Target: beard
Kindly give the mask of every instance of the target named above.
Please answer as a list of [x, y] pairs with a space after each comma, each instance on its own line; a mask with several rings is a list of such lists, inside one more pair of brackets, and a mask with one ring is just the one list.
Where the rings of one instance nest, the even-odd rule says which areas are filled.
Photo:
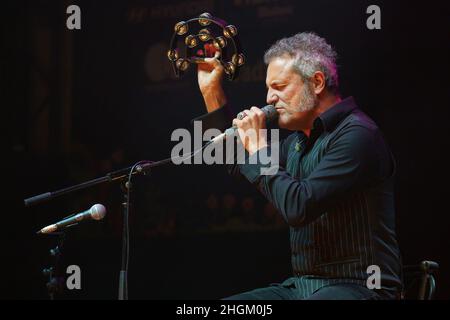
[[312, 110], [318, 105], [318, 99], [316, 95], [314, 94], [312, 86], [309, 80], [305, 82], [301, 90], [301, 97], [299, 106], [299, 110], [300, 112], [304, 112]]
[[279, 106], [283, 108], [279, 117], [278, 124], [280, 128], [284, 128], [290, 130], [297, 130], [308, 127], [308, 120], [310, 116], [311, 111], [315, 109], [319, 104], [319, 98], [315, 95], [313, 87], [311, 81], [305, 81], [299, 93], [298, 104], [294, 107], [289, 107], [289, 105], [281, 104]]

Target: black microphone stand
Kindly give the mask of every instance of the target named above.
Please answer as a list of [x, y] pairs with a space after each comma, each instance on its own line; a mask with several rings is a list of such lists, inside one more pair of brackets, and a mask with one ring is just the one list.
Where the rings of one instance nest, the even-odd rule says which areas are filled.
[[[131, 176], [140, 174], [145, 175], [154, 167], [160, 166], [171, 163], [173, 159], [169, 158], [157, 162], [143, 161], [139, 162], [133, 166], [122, 169], [109, 173], [102, 177], [84, 182], [76, 185], [55, 191], [45, 193], [25, 199], [24, 203], [26, 207], [50, 200], [56, 197], [93, 186], [104, 182], [125, 181], [122, 186], [124, 203], [122, 203], [123, 209], [123, 223], [122, 246], [122, 258], [121, 269], [119, 279], [119, 289], [118, 300], [128, 300], [128, 294], [127, 273], [128, 265], [129, 241], [128, 230], [128, 220], [130, 208], [131, 192], [132, 191]], [[59, 279], [53, 277], [54, 268], [48, 268], [43, 271], [45, 275], [49, 275], [50, 279], [46, 286], [49, 288], [50, 299], [54, 299], [55, 287], [58, 283], [54, 283]], [[61, 245], [64, 238], [62, 236]], [[59, 258], [59, 252], [57, 257]]]
[[122, 203], [123, 211], [123, 229], [122, 236], [122, 254], [121, 269], [119, 277], [119, 287], [118, 300], [128, 300], [128, 268], [129, 246], [129, 236], [128, 229], [129, 231], [128, 222], [129, 214], [131, 202], [131, 198], [132, 185], [131, 181], [126, 181], [122, 186], [124, 203]]
[[[129, 251], [128, 220], [130, 208], [131, 192], [132, 188], [131, 179], [132, 176], [138, 174], [147, 174], [152, 168], [172, 163], [172, 158], [169, 158], [155, 162], [147, 161], [141, 161], [132, 166], [109, 173], [102, 177], [95, 179], [73, 186], [56, 191], [45, 193], [25, 199], [24, 202], [25, 206], [28, 206], [53, 199], [53, 198], [78, 190], [106, 182], [111, 182], [119, 180], [124, 181], [127, 177], [128, 179], [123, 185], [122, 191], [123, 189], [124, 202], [122, 203], [123, 207], [123, 221], [122, 248], [122, 261], [119, 279], [119, 300], [128, 300], [128, 291], [127, 276]], [[205, 148], [205, 147], [214, 142], [214, 140], [210, 140], [200, 148], [185, 156], [179, 157], [183, 160], [186, 160], [194, 156]]]
[[63, 292], [63, 285], [64, 279], [61, 275], [60, 268], [60, 262], [64, 243], [65, 237], [65, 233], [63, 232], [53, 233], [59, 236], [58, 243], [56, 247], [50, 250], [50, 255], [52, 258], [53, 262], [51, 266], [42, 270], [42, 274], [48, 277], [48, 281], [46, 285], [50, 300], [54, 300], [56, 294]]

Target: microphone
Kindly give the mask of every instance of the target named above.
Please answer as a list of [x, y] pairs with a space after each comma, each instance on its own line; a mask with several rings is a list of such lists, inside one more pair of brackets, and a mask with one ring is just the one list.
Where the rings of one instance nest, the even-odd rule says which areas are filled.
[[[273, 121], [277, 120], [278, 116], [278, 113], [273, 105], [267, 105], [260, 109], [264, 112], [264, 113], [266, 117], [266, 124], [272, 123]], [[237, 128], [237, 127], [233, 126], [225, 130], [225, 132], [217, 136], [211, 140], [210, 139], [210, 143], [216, 143], [221, 141], [231, 136], [236, 132]]]
[[76, 223], [86, 220], [99, 220], [103, 219], [106, 214], [106, 208], [101, 204], [95, 204], [89, 209], [85, 211], [64, 219], [54, 224], [45, 227], [40, 230], [37, 234], [44, 234], [53, 232], [57, 230], [62, 229]]

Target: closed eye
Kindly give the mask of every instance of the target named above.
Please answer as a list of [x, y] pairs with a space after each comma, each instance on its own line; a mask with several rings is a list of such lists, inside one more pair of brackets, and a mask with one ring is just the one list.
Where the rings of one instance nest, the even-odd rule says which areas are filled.
[[285, 86], [286, 88], [286, 84], [275, 84], [277, 85], [273, 85], [272, 88], [276, 90], [282, 90]]
[[[287, 86], [287, 85], [288, 84], [284, 83], [273, 82], [272, 84], [271, 82], [270, 88], [271, 88], [275, 90], [280, 90]], [[266, 89], [269, 90], [269, 87], [266, 83]]]

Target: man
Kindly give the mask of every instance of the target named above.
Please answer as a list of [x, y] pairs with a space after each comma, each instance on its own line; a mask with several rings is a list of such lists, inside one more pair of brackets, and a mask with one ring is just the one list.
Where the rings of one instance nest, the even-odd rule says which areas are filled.
[[[401, 267], [399, 250], [395, 234], [395, 218], [393, 188], [394, 162], [390, 152], [377, 125], [357, 107], [352, 97], [341, 100], [338, 91], [338, 78], [335, 52], [325, 40], [313, 33], [301, 33], [279, 40], [265, 53], [267, 96], [267, 103], [274, 105], [279, 115], [278, 126], [294, 132], [280, 143], [280, 169], [274, 175], [260, 175], [262, 163], [233, 165], [232, 173], [242, 175], [255, 185], [276, 208], [290, 227], [293, 276], [279, 284], [235, 295], [228, 299], [393, 299], [397, 297], [401, 288], [400, 273]], [[208, 113], [195, 120], [202, 120], [204, 128], [213, 127], [223, 129], [229, 126], [227, 100], [221, 85], [224, 70], [216, 56], [208, 59], [198, 66], [198, 80]], [[249, 157], [255, 157], [270, 147], [265, 136], [260, 130], [266, 127], [265, 115], [257, 106], [243, 111], [240, 117], [233, 120]], [[373, 284], [379, 288], [369, 288], [367, 284], [375, 269]], [[249, 129], [256, 130], [257, 134], [244, 136]]]

